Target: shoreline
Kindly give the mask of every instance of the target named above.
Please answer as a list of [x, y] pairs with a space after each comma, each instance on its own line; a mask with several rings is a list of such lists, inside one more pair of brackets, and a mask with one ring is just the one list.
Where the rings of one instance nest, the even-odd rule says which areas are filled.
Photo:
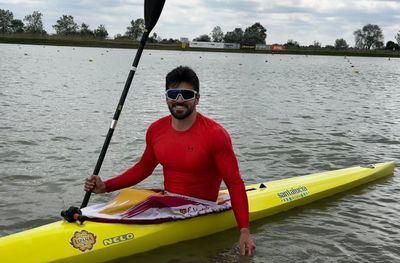
[[[341, 56], [381, 57], [394, 57], [392, 58], [400, 57], [400, 52], [385, 50], [373, 50], [369, 51], [365, 50], [339, 50], [323, 48], [316, 49], [310, 48], [295, 48], [282, 51], [263, 50], [243, 49], [229, 49], [197, 48], [190, 47], [182, 48], [180, 43], [163, 44], [161, 43], [146, 43], [146, 49], [183, 51], [206, 52], [241, 53], [259, 54], [304, 55]], [[88, 47], [107, 48], [114, 48], [137, 49], [139, 44], [140, 43], [127, 40], [105, 40], [95, 39], [73, 38], [45, 37], [13, 35], [8, 36], [0, 35], [0, 43], [3, 44], [41, 45], [62, 46]]]

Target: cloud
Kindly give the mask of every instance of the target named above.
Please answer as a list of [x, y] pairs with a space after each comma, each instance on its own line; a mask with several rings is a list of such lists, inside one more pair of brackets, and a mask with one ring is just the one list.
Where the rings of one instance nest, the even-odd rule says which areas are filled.
[[[283, 43], [290, 39], [294, 39], [305, 45], [311, 44], [315, 40], [321, 41], [323, 45], [332, 44], [336, 38], [345, 38], [349, 43], [353, 43], [353, 32], [367, 23], [378, 24], [383, 29], [386, 41], [393, 39], [395, 34], [400, 30], [400, 1], [388, 0], [281, 0], [266, 1], [262, 0], [187, 0], [183, 1], [173, 0], [167, 0], [161, 17], [154, 31], [163, 37], [170, 38], [188, 37], [191, 39], [200, 35], [210, 33], [213, 27], [219, 24], [225, 33], [237, 27], [245, 28], [258, 21], [267, 28], [267, 43]], [[130, 21], [143, 16], [143, 0], [72, 0], [68, 1], [54, 0], [0, 0], [1, 9], [10, 9], [16, 18], [22, 18], [36, 10], [42, 11], [45, 27], [48, 32], [54, 32], [52, 27], [60, 16], [64, 14], [72, 15], [78, 24], [84, 22], [95, 28], [100, 24], [105, 24], [111, 36], [118, 33], [123, 34]]]

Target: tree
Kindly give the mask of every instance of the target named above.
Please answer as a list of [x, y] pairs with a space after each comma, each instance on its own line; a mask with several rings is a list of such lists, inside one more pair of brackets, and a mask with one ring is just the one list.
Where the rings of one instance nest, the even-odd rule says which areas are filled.
[[392, 41], [388, 41], [386, 44], [386, 45], [385, 49], [388, 50], [394, 50], [392, 51], [396, 50], [399, 50], [399, 45]]
[[321, 48], [321, 46], [322, 46], [320, 42], [316, 41], [314, 41], [312, 45], [308, 46], [312, 48]]
[[224, 42], [227, 43], [237, 43], [241, 44], [243, 41], [243, 37], [244, 33], [242, 29], [240, 28], [235, 28], [234, 31], [230, 32], [227, 32], [224, 37]]
[[221, 27], [219, 26], [215, 26], [217, 27], [214, 27], [211, 33], [212, 41], [215, 42], [222, 42], [224, 38], [224, 32], [223, 34]]
[[165, 44], [174, 44], [179, 43], [181, 42], [177, 39], [175, 39], [171, 38], [167, 39], [166, 38], [161, 40], [158, 42]]
[[383, 42], [384, 38], [381, 28], [377, 25], [367, 24], [361, 29], [359, 29], [354, 32], [356, 47], [359, 48], [365, 48], [369, 50], [372, 48], [376, 49], [384, 46]]
[[400, 30], [395, 37], [395, 38], [397, 42], [399, 46], [400, 44]]
[[77, 34], [79, 27], [74, 21], [74, 20], [73, 16], [69, 15], [62, 15], [58, 21], [57, 19], [57, 24], [55, 25], [53, 25], [53, 27], [56, 31], [56, 34], [59, 35], [73, 35]]
[[342, 38], [338, 39], [336, 39], [335, 42], [334, 47], [337, 49], [347, 49], [349, 46], [346, 41], [347, 40], [345, 40]]
[[362, 33], [360, 29], [359, 29], [355, 31], [354, 30], [353, 34], [355, 37], [355, 47], [359, 49], [363, 49], [365, 46], [364, 39], [362, 35]]
[[25, 16], [24, 20], [26, 23], [25, 22], [25, 27], [24, 29], [26, 33], [37, 34], [46, 34], [46, 33], [43, 27], [42, 16], [44, 15], [38, 11], [34, 11], [32, 14]]
[[94, 30], [94, 34], [96, 38], [98, 38], [105, 39], [108, 35], [108, 33], [105, 27], [105, 25], [101, 24], [100, 24], [98, 28]]
[[193, 41], [204, 42], [211, 42], [211, 40], [210, 36], [206, 35], [208, 34], [205, 34], [201, 35], [198, 37], [194, 39], [193, 40]]
[[23, 24], [22, 20], [18, 19], [13, 19], [11, 23], [11, 32], [14, 33], [23, 33], [24, 31], [24, 22]]
[[256, 23], [249, 27], [247, 27], [244, 33], [243, 38], [243, 43], [252, 45], [259, 44], [265, 44], [265, 40], [267, 36], [266, 32], [267, 30], [258, 22], [256, 22]]
[[285, 47], [290, 48], [299, 48], [300, 46], [300, 44], [298, 42], [291, 39], [289, 39], [286, 44], [284, 44]]
[[158, 38], [159, 38], [158, 34], [155, 32], [153, 32], [153, 35], [149, 37], [148, 42], [151, 43], [155, 43], [159, 42]]
[[82, 23], [80, 29], [79, 34], [84, 37], [94, 37], [94, 33], [90, 28], [89, 30], [89, 25], [88, 25], [84, 23]]
[[145, 26], [144, 19], [140, 18], [133, 20], [130, 22], [131, 25], [127, 27], [127, 30], [125, 34], [127, 36], [134, 39], [135, 40], [139, 40], [143, 34], [144, 32]]
[[3, 34], [11, 33], [12, 31], [12, 26], [13, 14], [11, 11], [7, 10], [0, 9], [0, 33]]

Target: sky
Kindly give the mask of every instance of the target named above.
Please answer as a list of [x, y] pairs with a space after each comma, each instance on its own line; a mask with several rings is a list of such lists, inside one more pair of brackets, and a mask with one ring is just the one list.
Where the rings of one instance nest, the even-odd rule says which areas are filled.
[[[353, 32], [369, 23], [379, 25], [382, 29], [386, 42], [393, 39], [400, 30], [400, 0], [241, 0], [167, 0], [162, 14], [158, 23], [153, 31], [163, 38], [174, 38], [187, 37], [191, 40], [202, 34], [209, 34], [216, 25], [220, 26], [224, 33], [240, 26], [243, 30], [256, 22], [260, 22], [267, 30], [267, 44], [280, 43], [286, 43], [288, 39], [293, 39], [303, 45], [309, 45], [318, 40], [323, 45], [333, 45], [336, 38], [344, 38], [350, 45], [354, 45], [354, 39]], [[131, 20], [143, 17], [143, 0], [9, 0], [0, 0], [0, 9], [10, 10], [14, 13], [14, 18], [23, 19], [25, 15], [30, 14], [36, 10], [42, 12], [45, 29], [48, 33], [55, 33], [53, 26], [62, 14], [73, 16], [76, 23], [80, 24], [84, 22], [94, 29], [104, 23], [111, 37], [117, 34], [124, 34]]]

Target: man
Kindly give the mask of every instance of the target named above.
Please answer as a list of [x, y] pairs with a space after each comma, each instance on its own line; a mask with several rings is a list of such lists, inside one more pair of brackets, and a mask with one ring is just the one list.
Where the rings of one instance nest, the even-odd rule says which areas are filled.
[[109, 192], [135, 185], [150, 175], [158, 164], [163, 165], [164, 183], [165, 190], [169, 192], [207, 200], [216, 201], [222, 180], [227, 185], [231, 199], [232, 208], [240, 231], [240, 250], [242, 255], [252, 255], [255, 248], [249, 230], [249, 218], [247, 197], [243, 181], [240, 176], [237, 160], [234, 153], [230, 137], [223, 127], [214, 121], [196, 112], [196, 106], [199, 102], [199, 80], [196, 74], [191, 68], [179, 66], [166, 75], [166, 102], [170, 111], [171, 115], [162, 118], [151, 124], [146, 133], [146, 148], [139, 162], [125, 172], [118, 176], [103, 182], [99, 176], [88, 176], [84, 188], [85, 192], [91, 190], [95, 193]]

